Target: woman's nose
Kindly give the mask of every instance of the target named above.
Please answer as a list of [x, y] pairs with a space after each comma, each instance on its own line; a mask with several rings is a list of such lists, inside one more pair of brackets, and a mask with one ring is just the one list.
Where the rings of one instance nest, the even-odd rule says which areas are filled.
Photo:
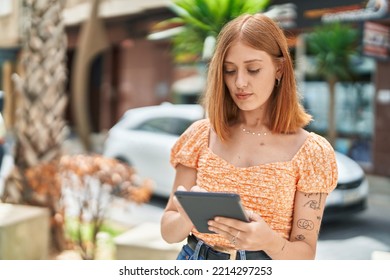
[[241, 89], [246, 87], [248, 82], [244, 74], [239, 72], [238, 71], [236, 78], [235, 84], [237, 88]]

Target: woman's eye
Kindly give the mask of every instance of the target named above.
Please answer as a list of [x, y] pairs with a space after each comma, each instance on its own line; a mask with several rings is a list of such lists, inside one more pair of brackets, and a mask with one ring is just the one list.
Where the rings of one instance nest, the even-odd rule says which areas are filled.
[[251, 74], [255, 74], [259, 72], [261, 70], [259, 69], [248, 69], [247, 71]]
[[235, 70], [226, 69], [224, 70], [224, 74], [230, 75], [228, 74], [234, 74], [235, 72]]

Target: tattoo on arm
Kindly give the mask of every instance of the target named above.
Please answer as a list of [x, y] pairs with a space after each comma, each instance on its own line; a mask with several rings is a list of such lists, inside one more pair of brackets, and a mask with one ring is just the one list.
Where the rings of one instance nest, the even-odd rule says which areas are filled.
[[314, 225], [313, 221], [305, 219], [299, 219], [297, 222], [297, 224], [298, 228], [308, 230], [312, 230], [314, 229]]
[[[322, 193], [319, 193], [319, 197], [318, 200], [314, 199], [310, 200], [304, 204], [304, 207], [308, 206], [313, 209], [316, 210], [317, 210], [321, 209]], [[309, 198], [314, 195], [315, 196], [317, 196], [317, 194], [305, 194], [305, 196], [307, 196]]]
[[305, 240], [305, 236], [302, 234], [300, 234], [296, 236], [295, 239], [295, 240], [300, 241], [301, 241]]

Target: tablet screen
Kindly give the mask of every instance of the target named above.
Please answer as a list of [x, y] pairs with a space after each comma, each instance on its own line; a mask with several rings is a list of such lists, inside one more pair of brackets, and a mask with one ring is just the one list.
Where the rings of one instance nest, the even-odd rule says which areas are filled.
[[217, 216], [227, 217], [249, 222], [249, 220], [245, 213], [241, 204], [241, 200], [239, 194], [219, 192], [198, 192], [180, 191], [176, 191], [175, 194], [177, 198], [191, 220], [198, 231], [204, 233], [215, 233], [208, 230], [207, 222]]

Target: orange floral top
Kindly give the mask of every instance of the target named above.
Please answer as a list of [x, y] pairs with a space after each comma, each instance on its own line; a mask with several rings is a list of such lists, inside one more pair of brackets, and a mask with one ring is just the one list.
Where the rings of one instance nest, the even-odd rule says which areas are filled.
[[[240, 195], [244, 208], [258, 213], [269, 224], [272, 229], [281, 234], [284, 238], [288, 239], [292, 228], [293, 211], [295, 192], [299, 191], [307, 193], [330, 193], [337, 185], [337, 169], [334, 151], [326, 139], [312, 132], [308, 136], [302, 146], [290, 161], [269, 163], [248, 167], [236, 167], [222, 159], [210, 150], [208, 144], [209, 140], [210, 124], [206, 118], [193, 123], [180, 137], [171, 150], [171, 163], [174, 167], [179, 163], [197, 169], [197, 185], [211, 192], [234, 192]], [[233, 246], [228, 240], [217, 234], [209, 234], [199, 233], [194, 229], [193, 234], [208, 244], [229, 247]]]

